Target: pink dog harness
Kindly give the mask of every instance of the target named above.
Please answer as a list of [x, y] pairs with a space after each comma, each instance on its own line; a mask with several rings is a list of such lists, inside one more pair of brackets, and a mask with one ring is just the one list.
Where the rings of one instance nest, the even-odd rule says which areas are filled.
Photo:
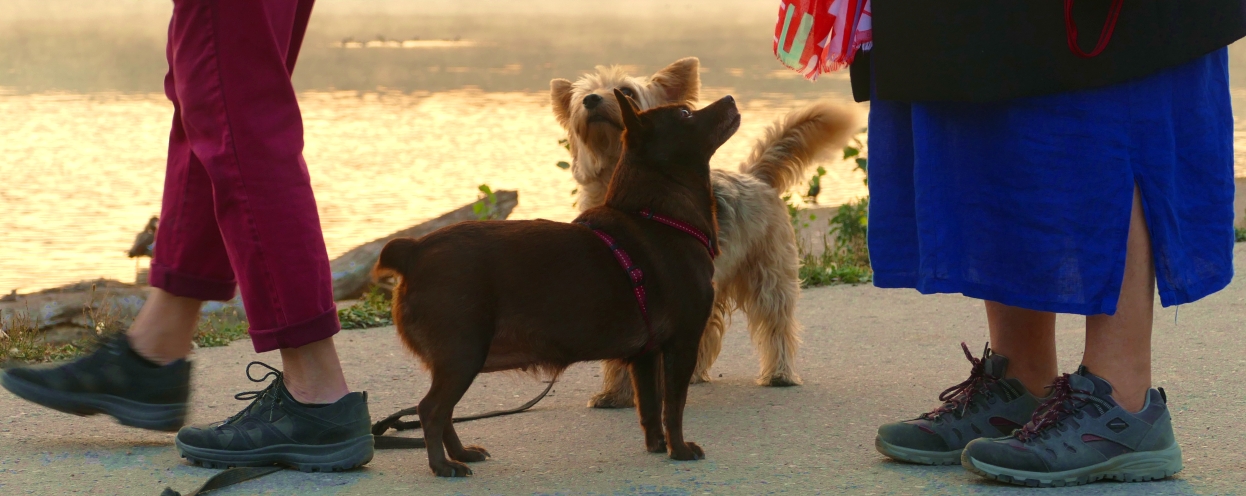
[[[649, 338], [644, 347], [637, 355], [643, 355], [656, 348], [656, 335], [649, 317], [648, 313], [643, 271], [635, 265], [629, 255], [610, 235], [586, 222], [579, 222], [592, 230], [595, 235], [605, 243], [628, 276], [632, 283], [634, 295], [636, 299], [647, 329]], [[703, 232], [684, 222], [653, 213], [650, 209], [643, 209], [638, 212], [641, 217], [661, 223], [679, 230], [694, 237], [706, 247], [712, 259], [716, 258], [717, 253], [710, 238]]]

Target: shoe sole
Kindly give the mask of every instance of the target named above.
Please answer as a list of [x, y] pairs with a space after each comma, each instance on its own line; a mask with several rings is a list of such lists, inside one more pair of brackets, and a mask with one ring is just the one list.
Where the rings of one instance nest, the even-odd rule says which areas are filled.
[[976, 460], [966, 454], [962, 458], [962, 464], [967, 470], [984, 477], [1012, 484], [1033, 487], [1058, 487], [1082, 485], [1106, 479], [1124, 482], [1141, 482], [1165, 479], [1179, 472], [1183, 467], [1180, 447], [1174, 443], [1171, 447], [1158, 451], [1136, 452], [1118, 456], [1101, 463], [1079, 469], [1048, 473], [1014, 470], [996, 466]]
[[0, 373], [0, 385], [22, 399], [62, 412], [80, 416], [103, 414], [114, 417], [123, 425], [151, 430], [167, 432], [176, 432], [184, 425], [188, 406], [184, 403], [178, 404], [154, 404], [138, 402], [112, 395], [89, 393], [71, 393], [48, 388], [17, 378], [9, 374]]
[[252, 450], [240, 451], [207, 449], [186, 445], [179, 439], [175, 444], [182, 457], [195, 464], [210, 468], [256, 467], [278, 465], [288, 467], [304, 472], [333, 472], [349, 470], [363, 466], [372, 460], [374, 452], [374, 437], [369, 434], [345, 442], [328, 445], [302, 445], [292, 444], [268, 446]]
[[885, 456], [898, 460], [911, 463], [927, 465], [952, 465], [961, 463], [962, 450], [939, 452], [918, 450], [897, 446], [887, 442], [876, 436], [876, 449]]

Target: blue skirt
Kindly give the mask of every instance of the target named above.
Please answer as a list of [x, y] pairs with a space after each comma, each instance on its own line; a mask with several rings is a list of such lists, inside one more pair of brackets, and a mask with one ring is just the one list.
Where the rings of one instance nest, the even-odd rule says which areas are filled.
[[923, 293], [954, 293], [1034, 310], [1089, 315], [1115, 313], [1123, 277], [1133, 191], [1138, 186], [1152, 240], [1159, 294], [1164, 306], [1191, 302], [1224, 288], [1232, 278], [1233, 222], [1233, 119], [1230, 103], [1227, 48], [1191, 62], [1138, 80], [1102, 88], [985, 104], [872, 102], [869, 119], [869, 248], [877, 287], [914, 288]]

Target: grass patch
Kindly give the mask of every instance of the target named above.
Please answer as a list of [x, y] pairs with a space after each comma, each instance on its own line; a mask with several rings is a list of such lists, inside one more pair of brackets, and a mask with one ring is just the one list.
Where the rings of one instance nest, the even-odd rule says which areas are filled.
[[[799, 276], [802, 287], [813, 287], [834, 284], [858, 284], [870, 282], [873, 274], [871, 269], [867, 243], [869, 197], [841, 206], [836, 215], [829, 222], [829, 234], [823, 237], [823, 250], [818, 254], [813, 254], [804, 246], [800, 247], [800, 261]], [[833, 242], [830, 235], [834, 235]]]
[[799, 270], [799, 276], [802, 287], [815, 287], [836, 284], [859, 284], [871, 282], [873, 273], [869, 266], [856, 265], [849, 260], [845, 260], [825, 255], [802, 258]]
[[[800, 264], [799, 275], [802, 287], [813, 287], [834, 284], [858, 284], [870, 282], [873, 276], [867, 245], [869, 196], [840, 206], [836, 214], [828, 223], [828, 231], [823, 237], [822, 250], [816, 254], [802, 243], [799, 247]], [[864, 183], [868, 186], [868, 160], [864, 153], [865, 144], [859, 136], [843, 150], [843, 160], [852, 159], [855, 167], [865, 173]], [[790, 195], [783, 198], [787, 201], [793, 227], [799, 231], [810, 226], [809, 222], [817, 219], [811, 214], [807, 220], [796, 207], [790, 203]], [[807, 203], [816, 203], [816, 197], [820, 189], [820, 180], [826, 171], [820, 166], [809, 182], [809, 191], [804, 195]]]
[[[0, 365], [9, 366], [61, 361], [73, 359], [94, 351], [106, 337], [126, 331], [128, 321], [121, 310], [108, 303], [108, 298], [94, 299], [84, 310], [85, 319], [91, 330], [86, 337], [67, 344], [46, 343], [42, 340], [43, 326], [38, 317], [39, 313], [28, 308], [0, 314]], [[194, 344], [201, 348], [220, 347], [248, 337], [249, 326], [243, 317], [234, 312], [208, 315], [201, 320], [193, 339]], [[374, 287], [361, 301], [350, 307], [338, 310], [343, 329], [358, 329], [393, 325], [389, 299], [385, 291]]]
[[85, 353], [83, 346], [88, 343], [56, 345], [42, 342], [38, 339], [41, 325], [36, 314], [27, 309], [0, 316], [0, 364], [19, 363], [39, 363], [69, 359]]
[[1246, 242], [1246, 228], [1236, 227], [1234, 228], [1235, 234], [1235, 241], [1239, 243]]
[[387, 292], [380, 288], [372, 287], [360, 301], [351, 306], [338, 311], [339, 320], [343, 329], [360, 329], [389, 326], [393, 324], [390, 298]]
[[249, 325], [244, 321], [237, 318], [236, 313], [233, 319], [228, 319], [222, 316], [209, 316], [201, 320], [197, 331], [194, 337], [194, 343], [201, 348], [225, 346], [234, 341], [248, 337]]
[[70, 343], [47, 343], [42, 338], [43, 324], [40, 320], [39, 314], [28, 307], [21, 310], [0, 314], [0, 364], [29, 364], [68, 360], [96, 350], [102, 341], [109, 336], [123, 331], [128, 324], [123, 311], [112, 303], [107, 295], [99, 296], [92, 285], [91, 293], [82, 313], [88, 328], [85, 336]]
[[[131, 320], [122, 309], [112, 303], [108, 296], [97, 297], [92, 289], [92, 295], [83, 313], [88, 329], [84, 332], [85, 336], [70, 343], [48, 343], [43, 340], [43, 324], [38, 317], [39, 313], [28, 308], [0, 314], [0, 364], [9, 365], [33, 364], [68, 360], [76, 358], [96, 350], [105, 339], [126, 331]], [[198, 347], [213, 347], [224, 346], [235, 340], [247, 338], [248, 324], [236, 313], [211, 315], [202, 319], [193, 340]]]

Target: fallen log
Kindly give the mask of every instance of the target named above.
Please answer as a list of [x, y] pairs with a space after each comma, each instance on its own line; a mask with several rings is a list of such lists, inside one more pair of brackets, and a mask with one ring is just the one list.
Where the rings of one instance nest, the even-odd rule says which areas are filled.
[[[371, 271], [379, 256], [381, 250], [389, 240], [404, 237], [419, 238], [438, 229], [461, 222], [478, 220], [477, 208], [472, 208], [483, 200], [472, 203], [436, 218], [359, 246], [340, 256], [331, 262], [334, 300], [338, 301], [358, 298], [364, 294], [373, 283], [371, 275]], [[492, 218], [497, 220], [506, 219], [518, 203], [518, 195], [516, 191], [495, 191], [496, 203]]]

